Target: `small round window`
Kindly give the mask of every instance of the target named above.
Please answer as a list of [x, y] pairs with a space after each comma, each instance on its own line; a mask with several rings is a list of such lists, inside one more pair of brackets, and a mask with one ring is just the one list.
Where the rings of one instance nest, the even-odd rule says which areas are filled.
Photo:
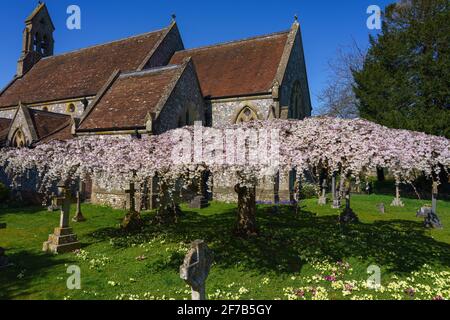
[[68, 104], [67, 108], [67, 112], [72, 113], [74, 113], [76, 109], [75, 105], [73, 103], [69, 103], [71, 104]]
[[41, 109], [44, 111], [49, 111], [49, 108], [46, 106], [45, 106]]

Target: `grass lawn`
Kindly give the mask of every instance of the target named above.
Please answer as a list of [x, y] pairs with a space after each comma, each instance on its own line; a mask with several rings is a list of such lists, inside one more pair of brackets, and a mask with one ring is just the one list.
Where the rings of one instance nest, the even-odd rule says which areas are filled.
[[[235, 222], [235, 205], [215, 203], [203, 210], [193, 210], [183, 207], [185, 214], [176, 226], [160, 227], [149, 224], [154, 213], [143, 213], [147, 225], [141, 233], [123, 234], [118, 227], [124, 212], [85, 204], [82, 211], [89, 221], [72, 225], [82, 244], [81, 252], [61, 255], [49, 255], [41, 252], [42, 245], [59, 221], [59, 213], [51, 213], [40, 208], [0, 209], [0, 221], [8, 223], [7, 228], [0, 230], [0, 246], [5, 247], [14, 266], [0, 270], [0, 299], [190, 299], [190, 290], [179, 277], [179, 269], [190, 242], [196, 239], [205, 239], [216, 255], [207, 283], [207, 293], [210, 299], [415, 299], [450, 298], [450, 202], [438, 202], [438, 213], [445, 228], [441, 230], [424, 230], [422, 220], [415, 217], [415, 212], [425, 201], [404, 199], [405, 208], [389, 208], [392, 197], [355, 195], [352, 199], [352, 207], [362, 222], [342, 229], [337, 223], [338, 211], [327, 206], [319, 207], [314, 199], [304, 201], [302, 216], [296, 217], [286, 206], [276, 215], [268, 207], [258, 206], [259, 237], [245, 240], [233, 237], [231, 232]], [[80, 265], [82, 290], [68, 290], [65, 283], [69, 276], [66, 272], [68, 265]], [[367, 288], [367, 269], [371, 264], [381, 267], [381, 286], [376, 290]], [[377, 212], [376, 205], [381, 202], [386, 203], [387, 213], [383, 215]]]

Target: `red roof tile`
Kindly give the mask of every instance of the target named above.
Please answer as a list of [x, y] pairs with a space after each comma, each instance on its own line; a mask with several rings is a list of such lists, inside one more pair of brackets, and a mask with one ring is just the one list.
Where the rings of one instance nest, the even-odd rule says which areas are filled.
[[65, 141], [68, 140], [75, 138], [72, 134], [72, 122], [73, 121], [69, 120], [50, 134], [41, 138], [38, 144], [45, 143], [55, 140]]
[[171, 64], [180, 64], [184, 58], [191, 57], [195, 65], [202, 91], [205, 97], [225, 97], [246, 95], [269, 92], [271, 88], [287, 41], [289, 32], [275, 34], [202, 48], [180, 51], [174, 54], [170, 62]]
[[10, 119], [4, 118], [0, 118], [0, 131], [2, 131], [8, 129], [10, 125], [12, 120]]
[[95, 130], [132, 129], [145, 127], [145, 119], [148, 113], [155, 112], [158, 103], [164, 95], [166, 89], [179, 75], [181, 66], [171, 66], [143, 71], [123, 74], [118, 77], [107, 90], [97, 103], [93, 105], [91, 110], [86, 117], [82, 121], [78, 129], [81, 130]]
[[62, 114], [44, 111], [39, 110], [29, 109], [29, 113], [38, 137], [40, 139], [41, 139], [53, 133], [59, 129], [64, 125], [71, 122], [71, 116]]
[[13, 106], [18, 105], [19, 101], [26, 104], [59, 100], [63, 99], [96, 95], [107, 80], [113, 70], [118, 69], [125, 71], [136, 70], [152, 50], [164, 33], [165, 29], [101, 45], [91, 47], [68, 53], [49, 57], [41, 59], [32, 69], [21, 78], [13, 82], [0, 96], [0, 107]]

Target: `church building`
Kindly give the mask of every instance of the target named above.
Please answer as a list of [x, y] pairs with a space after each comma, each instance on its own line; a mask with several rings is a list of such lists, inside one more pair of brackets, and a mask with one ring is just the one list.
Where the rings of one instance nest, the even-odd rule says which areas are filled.
[[[278, 118], [285, 119], [302, 119], [311, 115], [311, 105], [300, 26], [297, 20], [286, 31], [192, 49], [185, 49], [175, 18], [167, 27], [143, 34], [62, 54], [54, 55], [54, 34], [55, 28], [46, 5], [42, 2], [25, 21], [22, 51], [17, 64], [17, 73], [7, 86], [0, 91], [0, 146], [27, 147], [54, 140], [65, 140], [84, 135], [135, 135], [158, 134], [199, 121], [208, 126]], [[121, 190], [114, 194], [105, 192], [94, 183], [88, 188], [90, 201], [123, 208], [125, 196]], [[273, 186], [261, 186], [261, 199], [273, 197]], [[280, 184], [280, 198], [289, 198], [289, 181]], [[226, 200], [226, 191], [217, 186], [213, 196], [219, 200]]]

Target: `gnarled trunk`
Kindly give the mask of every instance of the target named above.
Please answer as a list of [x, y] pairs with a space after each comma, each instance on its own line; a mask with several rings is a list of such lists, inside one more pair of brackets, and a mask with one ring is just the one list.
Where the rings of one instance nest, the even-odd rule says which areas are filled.
[[140, 213], [134, 210], [130, 210], [125, 216], [123, 220], [122, 219], [121, 227], [126, 230], [130, 231], [139, 229], [143, 226], [143, 222], [141, 218]]
[[256, 186], [249, 187], [238, 185], [235, 186], [235, 190], [238, 194], [238, 210], [237, 225], [235, 230], [235, 234], [239, 236], [246, 237], [253, 236], [257, 235], [258, 231], [256, 223]]

